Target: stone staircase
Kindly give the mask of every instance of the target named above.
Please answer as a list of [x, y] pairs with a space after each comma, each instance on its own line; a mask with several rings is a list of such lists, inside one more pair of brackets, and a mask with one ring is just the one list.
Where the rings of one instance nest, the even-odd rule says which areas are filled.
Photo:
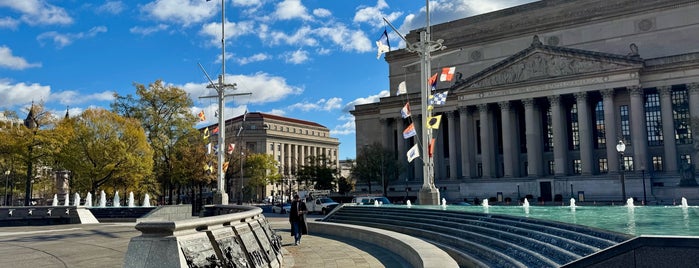
[[633, 238], [633, 236], [589, 227], [529, 218], [468, 212], [384, 206], [343, 206], [324, 218], [324, 222], [342, 223], [373, 227], [397, 232], [424, 239], [445, 251], [463, 267], [558, 267]]

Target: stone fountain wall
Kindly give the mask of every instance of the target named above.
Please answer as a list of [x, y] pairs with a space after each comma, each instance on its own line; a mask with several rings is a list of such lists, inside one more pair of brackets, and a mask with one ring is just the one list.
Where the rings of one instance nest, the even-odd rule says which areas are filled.
[[270, 227], [260, 208], [248, 206], [225, 206], [219, 205], [206, 208], [208, 217], [173, 221], [142, 221], [135, 226], [143, 234], [130, 240], [124, 262], [124, 267], [282, 267], [281, 238]]

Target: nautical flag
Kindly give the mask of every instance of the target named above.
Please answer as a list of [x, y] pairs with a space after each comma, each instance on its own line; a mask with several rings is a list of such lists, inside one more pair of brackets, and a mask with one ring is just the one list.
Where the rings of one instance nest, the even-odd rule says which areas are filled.
[[437, 82], [437, 77], [438, 73], [435, 73], [434, 75], [429, 78], [429, 83], [428, 85], [430, 86], [431, 90], [436, 90]]
[[396, 96], [400, 95], [401, 94], [406, 94], [407, 92], [406, 83], [407, 82], [403, 81], [398, 85], [398, 90], [396, 92]]
[[433, 152], [435, 140], [435, 138], [432, 138], [429, 144], [428, 155], [431, 158], [433, 156]]
[[215, 155], [218, 155], [219, 151], [219, 145], [217, 144], [213, 146], [213, 150]]
[[408, 162], [411, 162], [416, 158], [420, 156], [419, 149], [416, 143], [411, 149], [407, 152], [407, 156]]
[[198, 116], [200, 119], [200, 121], [205, 121], [206, 119], [203, 109], [198, 115]]
[[407, 118], [411, 116], [411, 112], [409, 104], [409, 102], [404, 105], [404, 106], [401, 110], [402, 119], [403, 118]]
[[208, 139], [210, 135], [209, 134], [209, 128], [205, 128], [204, 131], [203, 135], [204, 140]]
[[427, 120], [427, 128], [432, 129], [438, 129], [440, 124], [441, 119], [441, 115], [437, 115], [437, 116], [428, 117]]
[[204, 164], [204, 171], [210, 171], [208, 172], [212, 173], [214, 172], [214, 168], [212, 164]]
[[217, 126], [213, 129], [212, 134], [213, 135], [217, 135], [219, 131], [219, 127]]
[[407, 139], [416, 135], [416, 131], [414, 127], [414, 123], [412, 123], [403, 131], [403, 135], [404, 139]]
[[212, 143], [208, 143], [206, 146], [207, 152], [207, 154], [211, 154], [212, 150]]
[[228, 154], [232, 154], [234, 150], [235, 146], [235, 144], [231, 144], [233, 143], [229, 144], [227, 152]]
[[385, 29], [381, 36], [376, 42], [377, 48], [378, 48], [377, 55], [377, 59], [379, 59], [382, 54], [390, 51], [390, 45], [387, 32]]
[[223, 172], [226, 172], [229, 165], [229, 162], [227, 161], [223, 163]]
[[442, 69], [442, 72], [440, 76], [440, 81], [451, 81], [455, 72], [455, 67], [446, 67]]
[[448, 91], [446, 91], [432, 95], [429, 96], [429, 100], [428, 101], [429, 105], [444, 105], [446, 102]]

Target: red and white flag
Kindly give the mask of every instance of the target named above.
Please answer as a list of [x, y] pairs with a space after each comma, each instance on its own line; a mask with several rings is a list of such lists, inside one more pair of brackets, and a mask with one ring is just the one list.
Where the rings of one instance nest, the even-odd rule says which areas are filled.
[[234, 150], [235, 146], [235, 144], [231, 144], [233, 143], [229, 144], [227, 152], [228, 154], [232, 154]]
[[442, 72], [440, 76], [440, 81], [451, 81], [455, 72], [455, 67], [446, 67], [442, 69]]

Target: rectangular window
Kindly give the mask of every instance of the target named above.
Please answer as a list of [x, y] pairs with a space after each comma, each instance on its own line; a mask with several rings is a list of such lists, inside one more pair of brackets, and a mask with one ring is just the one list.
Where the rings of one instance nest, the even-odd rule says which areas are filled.
[[645, 94], [645, 110], [646, 124], [648, 140], [648, 146], [658, 146], [663, 145], [663, 140], [661, 108], [660, 105], [659, 96], [660, 95], [656, 92]]
[[480, 129], [481, 127], [480, 120], [476, 120], [476, 127], [477, 139], [476, 143], [477, 149], [477, 153], [479, 154], [483, 153], [481, 151], [481, 137], [480, 133], [481, 133]]
[[274, 145], [272, 142], [270, 145], [270, 151], [274, 151]]
[[689, 164], [693, 163], [691, 161], [691, 155], [687, 154], [683, 155], [680, 155], [680, 157], [681, 163], [685, 163]]
[[554, 175], [555, 173], [555, 162], [553, 160], [549, 160], [551, 161], [548, 161], [548, 174], [550, 175]]
[[633, 164], [634, 166], [633, 160], [633, 156], [624, 156], [623, 159], [622, 164], [623, 162], [623, 166], [622, 168], [626, 171], [633, 171], [634, 169]]
[[653, 156], [652, 159], [653, 170], [656, 171], [663, 171], [663, 164], [662, 157], [660, 156]]
[[606, 132], [604, 123], [605, 123], [603, 101], [598, 101], [595, 107], [595, 129], [592, 131], [595, 131], [595, 148], [602, 149], [606, 148]]
[[574, 150], [579, 150], [580, 148], [579, 124], [578, 118], [577, 105], [578, 104], [574, 103], [571, 108], [570, 111], [570, 118], [571, 140], [571, 149]]
[[[544, 147], [544, 151], [549, 152], [553, 151], [554, 147], [553, 140], [552, 117], [552, 114], [550, 106], [546, 111], [544, 123], [545, 122], [546, 124], [545, 129], [546, 133]], [[561, 122], [557, 122], [555, 123], [559, 123]]]
[[628, 105], [621, 105], [620, 107], [619, 105], [620, 113], [621, 134], [627, 145], [630, 140], [630, 131], [629, 112]]
[[689, 110], [689, 101], [686, 86], [682, 85], [673, 88], [671, 95], [673, 113], [675, 136], [676, 144], [693, 144], [691, 128], [691, 120]]
[[599, 171], [601, 173], [608, 173], [608, 159], [606, 158], [600, 158], [598, 159]]
[[574, 174], [581, 174], [582, 172], [582, 167], [581, 160], [579, 159], [574, 159]]

